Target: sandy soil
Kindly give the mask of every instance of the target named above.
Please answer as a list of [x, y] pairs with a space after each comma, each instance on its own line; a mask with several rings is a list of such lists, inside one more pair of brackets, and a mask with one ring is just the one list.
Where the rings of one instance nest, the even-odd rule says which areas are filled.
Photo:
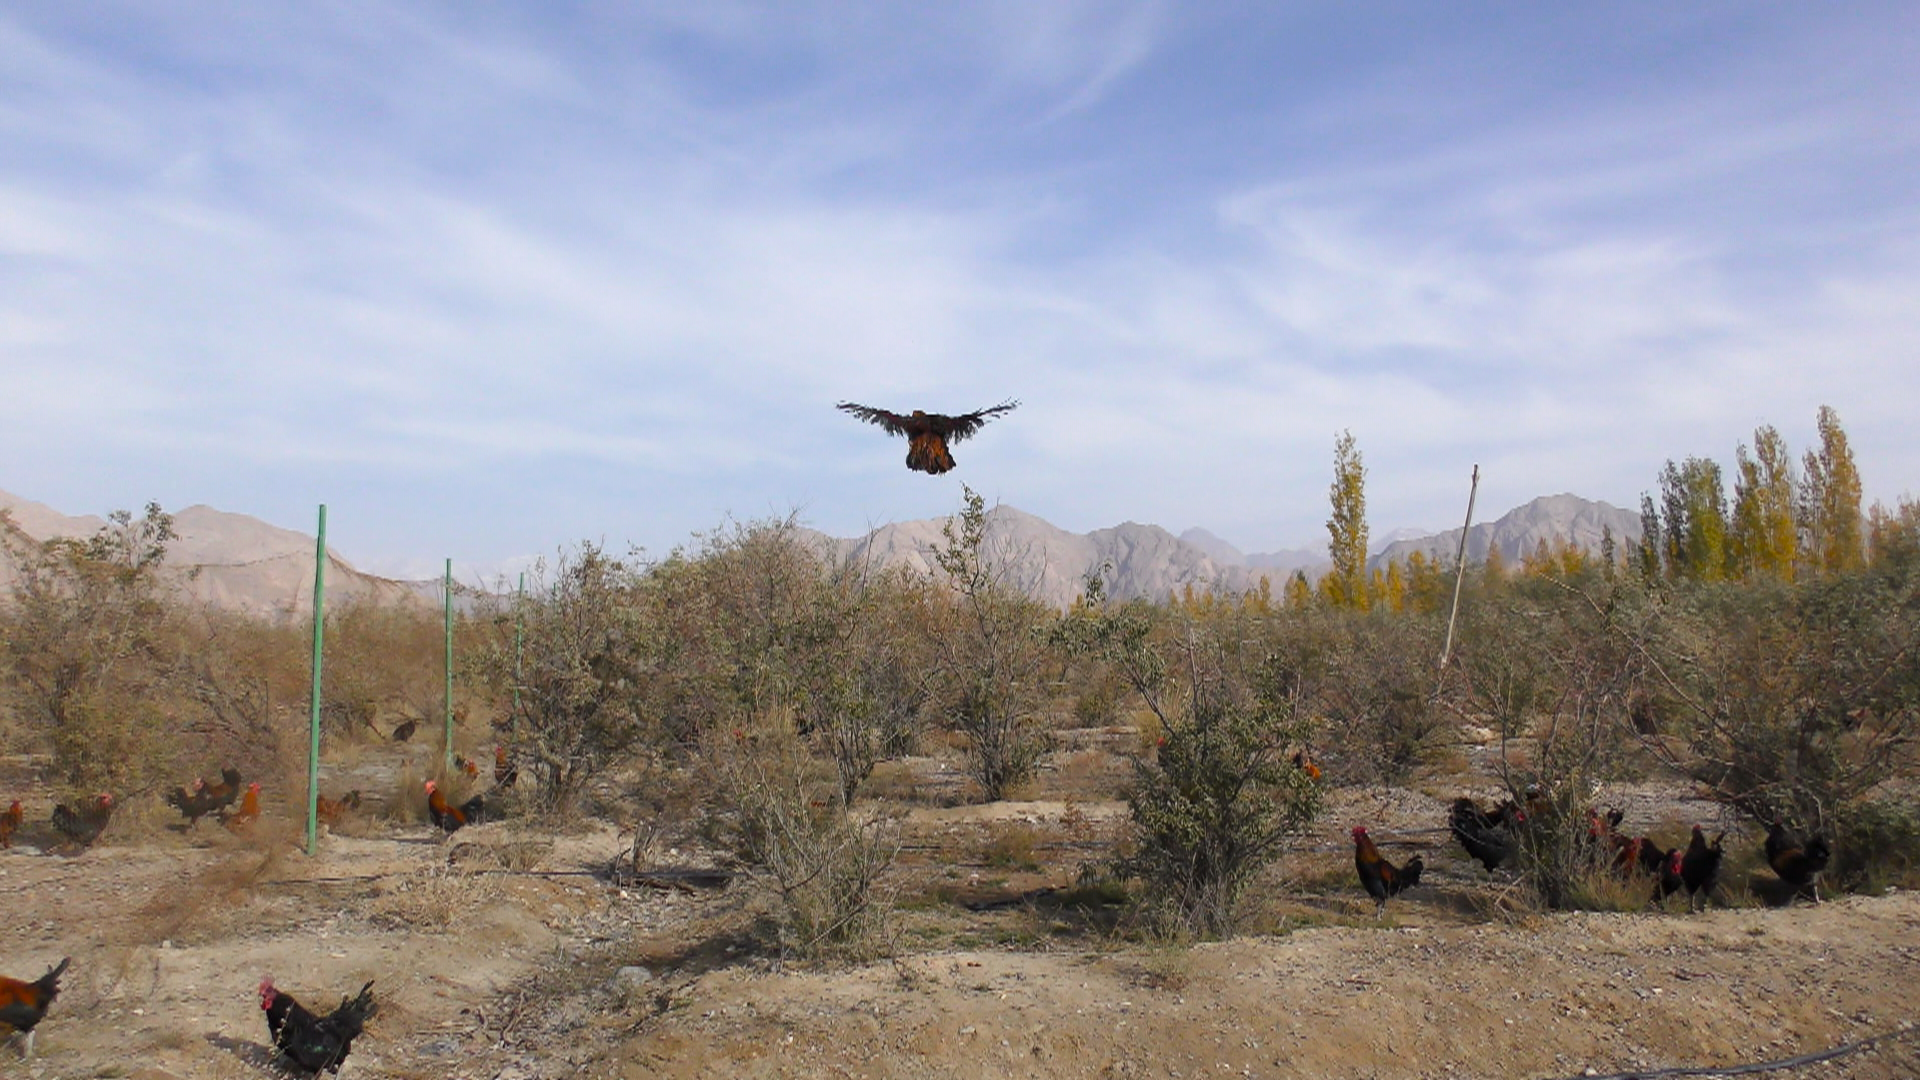
[[[1193, 948], [1142, 946], [1018, 898], [1071, 881], [1079, 862], [1100, 852], [1124, 817], [1120, 804], [1085, 800], [912, 808], [895, 887], [901, 900], [898, 958], [845, 970], [783, 970], [752, 931], [756, 908], [740, 886], [715, 894], [619, 888], [597, 873], [632, 840], [604, 823], [561, 832], [507, 821], [464, 831], [447, 844], [428, 826], [370, 822], [301, 855], [290, 826], [263, 820], [260, 834], [237, 839], [210, 821], [190, 833], [169, 826], [163, 808], [130, 809], [95, 849], [69, 856], [38, 851], [31, 836], [0, 856], [0, 972], [31, 979], [65, 954], [75, 961], [30, 1063], [0, 1047], [0, 1078], [133, 1077], [150, 1080], [272, 1076], [255, 986], [263, 974], [313, 1004], [330, 1004], [371, 978], [382, 1007], [344, 1069], [345, 1077], [1006, 1077], [1097, 1076], [1550, 1077], [1778, 1059], [1892, 1029], [1911, 1019], [1920, 948], [1920, 895], [1903, 893], [1781, 908], [1491, 919], [1489, 899], [1502, 889], [1445, 840], [1443, 791], [1340, 791], [1323, 829], [1262, 883], [1252, 935]], [[1372, 822], [1393, 857], [1423, 851], [1430, 880], [1378, 920], [1353, 881], [1345, 827]], [[1920, 1076], [1920, 1038], [1904, 1036], [1815, 1073], [1858, 1078]], [[1676, 793], [1632, 788], [1605, 800], [1631, 807], [1630, 826], [1673, 829], [1702, 810]], [[995, 861], [987, 846], [1019, 829], [1034, 843], [1031, 863]], [[656, 853], [665, 863], [698, 864], [705, 857], [664, 844]]]
[[[1656, 1066], [1726, 1064], [1791, 1056], [1893, 1027], [1913, 1012], [1909, 989], [1920, 953], [1920, 897], [1907, 894], [1785, 910], [1718, 911], [1701, 916], [1579, 915], [1544, 919], [1534, 927], [1318, 929], [1168, 952], [964, 952], [917, 956], [846, 973], [775, 975], [716, 973], [687, 988], [667, 1015], [616, 1049], [586, 1075], [614, 1077], [1012, 1077], [1099, 1076], [1548, 1077]], [[1910, 1041], [1826, 1067], [1826, 1076], [1920, 1076], [1920, 1059]]]

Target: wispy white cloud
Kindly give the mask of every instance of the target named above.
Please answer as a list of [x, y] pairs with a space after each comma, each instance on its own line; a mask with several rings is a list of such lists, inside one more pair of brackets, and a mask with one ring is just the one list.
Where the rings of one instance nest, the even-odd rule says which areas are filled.
[[[120, 28], [107, 19], [0, 18], [0, 359], [24, 408], [0, 448], [28, 471], [0, 482], [79, 513], [175, 491], [245, 511], [347, 488], [359, 513], [391, 519], [365, 541], [395, 565], [475, 529], [473, 506], [528, 500], [475, 556], [496, 559], [581, 534], [631, 537], [659, 550], [724, 513], [780, 512], [796, 503], [832, 531], [951, 510], [957, 488], [900, 469], [898, 445], [830, 410], [843, 397], [891, 407], [974, 408], [1017, 395], [1027, 406], [960, 449], [966, 479], [996, 497], [1078, 529], [1129, 518], [1205, 526], [1252, 550], [1318, 537], [1334, 432], [1353, 428], [1371, 465], [1375, 523], [1449, 522], [1472, 461], [1488, 465], [1490, 506], [1564, 489], [1629, 502], [1667, 456], [1729, 451], [1763, 419], [1802, 439], [1820, 402], [1840, 406], [1877, 494], [1910, 487], [1920, 454], [1900, 432], [1920, 391], [1920, 251], [1909, 182], [1851, 171], [1910, 153], [1889, 68], [1865, 86], [1828, 72], [1825, 95], [1804, 103], [1765, 82], [1763, 62], [1676, 79], [1651, 101], [1631, 73], [1582, 69], [1598, 89], [1538, 110], [1475, 59], [1503, 30], [1437, 43], [1422, 62], [1281, 92], [1231, 66], [1165, 68], [1232, 51], [1241, 27], [1154, 4], [1072, 2], [959, 11], [663, 5], [565, 17], [510, 7], [470, 18], [430, 8], [247, 9], [230, 21], [134, 11]], [[1244, 118], [1242, 153], [1178, 160], [1185, 138], [1231, 108]], [[77, 440], [81, 449], [55, 462], [22, 449]]]

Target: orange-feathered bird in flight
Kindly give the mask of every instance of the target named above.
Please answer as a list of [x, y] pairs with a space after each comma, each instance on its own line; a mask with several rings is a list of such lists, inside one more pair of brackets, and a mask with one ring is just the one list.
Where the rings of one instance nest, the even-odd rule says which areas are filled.
[[840, 403], [837, 408], [865, 421], [879, 425], [889, 433], [909, 437], [909, 446], [906, 463], [910, 469], [938, 475], [956, 467], [947, 444], [960, 441], [974, 434], [989, 420], [1017, 408], [1019, 401], [1010, 400], [999, 405], [969, 413], [953, 416], [914, 410], [909, 416], [847, 402]]

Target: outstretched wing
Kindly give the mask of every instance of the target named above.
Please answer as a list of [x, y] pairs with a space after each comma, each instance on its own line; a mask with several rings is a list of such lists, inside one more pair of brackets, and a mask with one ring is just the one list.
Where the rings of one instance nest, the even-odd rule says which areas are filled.
[[934, 415], [929, 417], [933, 424], [933, 430], [944, 437], [948, 443], [961, 441], [975, 433], [989, 420], [1017, 408], [1019, 403], [1016, 399], [992, 407], [957, 416]]
[[907, 435], [912, 434], [908, 426], [911, 418], [881, 409], [864, 406], [849, 402], [841, 402], [836, 407], [840, 410], [848, 413], [864, 421], [878, 425], [890, 434], [897, 435]]

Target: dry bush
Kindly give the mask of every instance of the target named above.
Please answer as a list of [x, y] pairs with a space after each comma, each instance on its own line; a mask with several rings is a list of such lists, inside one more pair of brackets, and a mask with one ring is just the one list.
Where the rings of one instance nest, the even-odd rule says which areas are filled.
[[864, 787], [870, 800], [912, 805], [923, 801], [927, 791], [915, 775], [911, 766], [905, 762], [884, 762], [878, 764]]
[[751, 881], [776, 903], [781, 953], [801, 959], [868, 959], [882, 948], [894, 897], [880, 885], [880, 876], [890, 867], [902, 843], [899, 822], [879, 815], [853, 815], [838, 798], [838, 778], [830, 766], [811, 757], [800, 739], [789, 730], [771, 726], [755, 732], [709, 738], [704, 757], [716, 802], [709, 820], [710, 832], [749, 868]]
[[62, 795], [88, 795], [101, 790], [124, 794], [165, 777], [182, 746], [171, 735], [191, 702], [188, 640], [175, 607], [167, 602], [158, 573], [172, 534], [172, 519], [155, 504], [140, 519], [120, 510], [90, 539], [35, 542], [0, 515], [0, 554], [10, 562], [15, 575], [6, 604], [0, 605], [0, 686], [7, 707], [38, 745], [50, 751]]
[[421, 775], [413, 761], [407, 760], [396, 772], [394, 790], [386, 801], [384, 812], [389, 819], [402, 824], [417, 824], [428, 820], [428, 798], [424, 790], [425, 777]]
[[1302, 688], [1302, 696], [1324, 717], [1327, 743], [1338, 750], [1327, 754], [1328, 763], [1347, 779], [1369, 779], [1389, 786], [1404, 784], [1438, 752], [1451, 729], [1452, 719], [1439, 705], [1434, 664], [1440, 650], [1436, 620], [1407, 615], [1389, 618], [1380, 613], [1329, 611], [1291, 623], [1281, 639], [1282, 651]]
[[1140, 958], [1139, 966], [1134, 978], [1135, 985], [1146, 989], [1178, 992], [1189, 988], [1193, 979], [1195, 960], [1192, 950], [1181, 942], [1167, 942], [1150, 949]]
[[625, 763], [654, 730], [653, 718], [672, 710], [671, 694], [680, 672], [674, 666], [688, 640], [655, 614], [656, 591], [676, 576], [672, 570], [647, 574], [631, 559], [617, 558], [594, 543], [582, 543], [575, 552], [563, 552], [550, 570], [541, 563], [527, 592], [482, 603], [469, 671], [501, 718], [494, 725], [505, 732], [518, 770], [520, 796], [548, 810], [570, 810], [602, 772]]
[[964, 736], [969, 769], [987, 801], [999, 801], [1031, 779], [1035, 767], [1048, 748], [1049, 734], [1037, 724], [1038, 691], [1047, 652], [1041, 634], [1045, 611], [1012, 581], [1013, 558], [989, 540], [983, 498], [963, 485], [965, 503], [959, 516], [943, 525], [944, 542], [934, 553], [934, 560], [955, 594], [952, 603], [939, 613], [932, 629], [931, 661], [937, 674], [939, 707], [951, 729]]
[[1567, 888], [1567, 903], [1563, 906], [1576, 910], [1624, 912], [1644, 911], [1654, 899], [1656, 882], [1651, 876], [1637, 872], [1623, 874], [1610, 866], [1596, 864], [1572, 875]]
[[[329, 737], [387, 736], [374, 724], [377, 718], [397, 711], [416, 716], [444, 716], [445, 631], [442, 613], [423, 606], [382, 604], [369, 601], [329, 605], [325, 642], [327, 657], [323, 668], [322, 713]], [[307, 645], [304, 633], [299, 643]]]
[[1920, 812], [1911, 801], [1903, 801], [1890, 795], [1863, 801], [1851, 809], [1846, 832], [1838, 844], [1830, 874], [1833, 879], [1853, 883], [1861, 891], [1872, 895], [1892, 888], [1920, 888]]
[[1544, 910], [1539, 901], [1539, 894], [1523, 880], [1509, 882], [1491, 881], [1477, 884], [1463, 891], [1462, 895], [1475, 917], [1483, 921], [1497, 922], [1525, 929], [1538, 928]]
[[1170, 932], [1217, 938], [1233, 933], [1237, 903], [1248, 883], [1320, 814], [1324, 800], [1321, 785], [1292, 763], [1291, 752], [1307, 744], [1315, 726], [1301, 708], [1302, 680], [1283, 660], [1260, 646], [1247, 608], [1235, 605], [1213, 624], [1185, 623], [1175, 635], [1156, 625], [1153, 609], [1141, 603], [1108, 607], [1099, 578], [1089, 576], [1084, 600], [1052, 628], [1052, 642], [1067, 652], [1104, 661], [1156, 717], [1164, 731], [1153, 754], [1133, 759], [1133, 781], [1126, 794], [1135, 849], [1112, 862], [1114, 876], [1142, 881], [1150, 915]]
[[1106, 798], [1125, 787], [1131, 774], [1126, 759], [1103, 750], [1087, 749], [1068, 754], [1051, 772], [1047, 785], [1049, 790], [1065, 798], [1079, 797]]
[[370, 910], [374, 919], [405, 929], [427, 932], [443, 932], [463, 925], [465, 917], [474, 910], [497, 902], [505, 896], [505, 889], [497, 875], [473, 872], [449, 865], [419, 869], [383, 883], [380, 893], [371, 901]]
[[1903, 801], [1895, 792], [1915, 771], [1914, 747], [1920, 740], [1920, 564], [1897, 564], [1790, 585], [1688, 588], [1650, 610], [1633, 631], [1679, 712], [1675, 722], [1685, 740], [1645, 739], [1647, 750], [1761, 827], [1782, 820], [1803, 836], [1822, 835], [1830, 839], [1836, 856], [1827, 879], [1844, 888], [1858, 887], [1906, 873], [1920, 858], [1920, 830], [1885, 812]]
[[1043, 842], [1039, 832], [1031, 826], [1023, 823], [1007, 823], [991, 829], [988, 837], [981, 847], [979, 857], [987, 866], [1037, 872], [1042, 868], [1036, 855]]
[[485, 839], [475, 839], [469, 830], [463, 830], [453, 838], [448, 855], [449, 861], [469, 870], [496, 869], [519, 873], [537, 869], [554, 850], [555, 844], [550, 840], [515, 837], [496, 832], [487, 834]]

